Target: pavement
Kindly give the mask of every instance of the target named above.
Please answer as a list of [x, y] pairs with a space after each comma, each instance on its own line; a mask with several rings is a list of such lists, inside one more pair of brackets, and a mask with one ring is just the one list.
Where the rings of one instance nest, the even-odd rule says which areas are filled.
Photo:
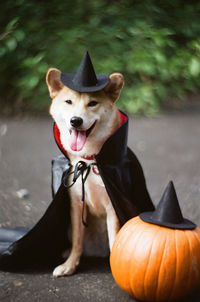
[[[184, 216], [200, 225], [200, 105], [196, 104], [179, 110], [168, 110], [153, 118], [141, 117], [130, 117], [129, 134], [129, 145], [139, 158], [144, 170], [149, 191], [156, 206], [165, 188], [170, 180], [174, 181], [181, 208]], [[57, 155], [59, 152], [52, 136], [52, 121], [49, 117], [27, 118], [20, 119], [0, 118], [0, 225], [15, 226], [31, 226], [41, 217], [51, 200], [51, 167], [50, 163], [53, 156]], [[80, 302], [93, 301], [100, 302], [121, 302], [136, 301], [130, 297], [117, 286], [111, 274], [108, 259], [83, 258], [78, 272], [74, 276], [56, 279], [52, 277], [52, 272], [48, 271], [21, 273], [0, 272], [0, 301], [11, 302], [25, 301], [44, 302], [65, 301]], [[181, 301], [190, 301], [195, 302], [200, 301], [200, 290], [192, 296]]]

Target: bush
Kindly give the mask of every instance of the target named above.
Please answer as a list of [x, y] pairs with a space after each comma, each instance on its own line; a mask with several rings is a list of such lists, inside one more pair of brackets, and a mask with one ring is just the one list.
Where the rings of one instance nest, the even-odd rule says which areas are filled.
[[199, 21], [200, 3], [196, 1], [177, 0], [173, 1], [159, 1], [153, 0], [143, 1], [77, 0], [72, 1], [54, 0], [47, 2], [43, 1], [7, 0], [0, 4], [1, 11], [0, 22], [1, 27], [0, 42], [1, 76], [0, 89], [1, 93], [0, 98], [2, 110], [12, 112], [25, 110], [42, 111], [46, 110], [49, 104], [49, 98], [45, 80], [45, 73], [49, 67], [56, 67], [65, 72], [76, 72], [85, 50], [89, 50], [97, 73], [109, 74], [116, 71], [123, 73], [127, 82], [117, 106], [131, 113], [137, 113], [154, 114], [159, 108], [161, 103], [171, 96], [181, 98], [187, 93], [199, 90], [200, 84], [199, 78], [200, 72], [200, 25]]

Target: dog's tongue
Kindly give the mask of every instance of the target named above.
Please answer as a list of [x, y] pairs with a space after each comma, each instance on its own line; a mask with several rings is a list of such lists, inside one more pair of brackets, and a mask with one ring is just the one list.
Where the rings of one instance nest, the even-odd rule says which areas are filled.
[[70, 139], [70, 148], [74, 151], [81, 151], [83, 148], [85, 144], [86, 140], [86, 132], [84, 131], [79, 131], [75, 129], [74, 128], [71, 132]]

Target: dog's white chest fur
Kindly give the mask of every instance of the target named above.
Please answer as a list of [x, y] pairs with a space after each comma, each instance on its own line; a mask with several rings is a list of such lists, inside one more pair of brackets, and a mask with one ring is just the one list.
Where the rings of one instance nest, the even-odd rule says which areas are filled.
[[[87, 214], [84, 218], [86, 219], [88, 225], [85, 229], [84, 238], [84, 254], [92, 256], [107, 256], [109, 253], [108, 236], [107, 232], [106, 219], [107, 210], [108, 211], [113, 209], [112, 204], [108, 195], [104, 184], [98, 170], [97, 166], [91, 165], [90, 173], [89, 174], [84, 185], [85, 189], [85, 203], [87, 206]], [[82, 181], [80, 176], [76, 182], [69, 190], [70, 197], [71, 201], [71, 206], [73, 203], [77, 203], [81, 206], [83, 205], [81, 200], [82, 198]], [[85, 160], [86, 164], [89, 165], [95, 161], [91, 161]], [[77, 162], [76, 161], [72, 161], [73, 168]], [[71, 183], [72, 179], [69, 179], [69, 183]]]

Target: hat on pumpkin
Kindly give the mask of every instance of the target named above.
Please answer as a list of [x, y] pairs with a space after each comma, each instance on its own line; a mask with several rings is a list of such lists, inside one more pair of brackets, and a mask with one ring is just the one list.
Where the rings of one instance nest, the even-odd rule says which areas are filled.
[[180, 229], [184, 230], [189, 229], [193, 229], [197, 227], [194, 223], [183, 217], [181, 211], [176, 193], [173, 182], [171, 181], [170, 181], [155, 211], [151, 212], [145, 212], [140, 214], [139, 216], [143, 221], [162, 226], [175, 229]]
[[94, 69], [89, 53], [86, 51], [78, 70], [76, 74], [66, 73], [62, 73], [61, 76], [61, 82], [66, 86], [76, 91], [81, 92], [93, 92], [98, 91], [102, 89], [108, 84], [109, 80], [109, 76], [105, 75], [96, 75]]

